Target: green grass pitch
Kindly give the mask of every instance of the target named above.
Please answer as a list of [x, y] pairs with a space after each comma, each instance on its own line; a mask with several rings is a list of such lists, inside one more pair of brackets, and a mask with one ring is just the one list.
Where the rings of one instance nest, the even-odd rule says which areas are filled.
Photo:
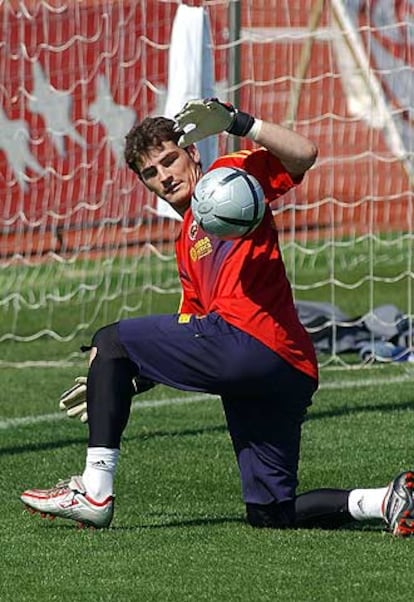
[[[0, 602], [58, 601], [101, 602], [188, 602], [317, 602], [404, 601], [412, 595], [411, 570], [414, 565], [414, 541], [393, 539], [378, 523], [340, 530], [264, 531], [251, 529], [245, 522], [237, 469], [219, 400], [214, 397], [182, 393], [159, 386], [134, 400], [133, 411], [124, 438], [116, 485], [116, 506], [113, 524], [108, 531], [78, 530], [72, 523], [59, 520], [49, 521], [25, 512], [18, 495], [27, 487], [48, 487], [72, 474], [82, 472], [86, 447], [86, 426], [68, 419], [57, 410], [57, 399], [78, 374], [86, 374], [86, 364], [75, 351], [98, 327], [120, 316], [154, 310], [155, 297], [149, 293], [136, 308], [146, 276], [135, 263], [118, 272], [116, 261], [103, 270], [102, 288], [109, 294], [96, 315], [96, 296], [83, 291], [64, 302], [69, 290], [67, 266], [46, 265], [40, 269], [11, 268], [1, 271], [0, 281], [3, 298], [11, 297], [0, 309], [1, 332], [12, 326], [22, 338], [42, 326], [60, 334], [64, 341], [45, 336], [25, 343], [5, 339], [1, 342], [0, 383]], [[414, 365], [407, 363], [356, 369], [325, 366], [321, 374], [321, 386], [304, 426], [299, 491], [320, 487], [382, 487], [399, 471], [414, 467]], [[412, 313], [412, 278], [405, 269], [411, 242], [394, 248], [370, 242], [336, 248], [334, 267], [325, 254], [284, 254], [298, 298], [332, 301], [353, 316], [368, 310], [369, 304], [394, 303]], [[164, 295], [157, 301], [157, 311], [174, 311], [179, 295]], [[71, 270], [71, 277], [89, 281], [96, 269]], [[22, 310], [12, 293], [17, 290], [33, 304]], [[175, 282], [172, 264], [165, 267], [166, 291]], [[89, 327], [66, 341], [64, 337], [85, 321]], [[54, 367], [26, 362], [52, 359], [59, 361]], [[55, 294], [64, 300], [55, 306], [51, 300]], [[123, 295], [111, 295], [119, 289]]]
[[[1, 451], [0, 455], [1, 525], [0, 601], [76, 600], [93, 602], [110, 600], [155, 601], [296, 601], [405, 600], [411, 593], [410, 577], [414, 541], [393, 539], [378, 523], [335, 531], [259, 531], [245, 525], [237, 471], [219, 400], [215, 397], [181, 393], [160, 386], [136, 399], [124, 439], [117, 481], [116, 511], [112, 527], [107, 531], [78, 530], [73, 524], [57, 519], [51, 522], [26, 513], [18, 498], [22, 488], [48, 485], [83, 469], [86, 435], [85, 427], [58, 414], [56, 401], [62, 389], [81, 371], [79, 366], [64, 368], [5, 368], [1, 370], [0, 408]], [[399, 470], [413, 466], [414, 393], [412, 368], [408, 364], [355, 371], [324, 369], [321, 386], [304, 427], [299, 490], [322, 486], [382, 486]]]

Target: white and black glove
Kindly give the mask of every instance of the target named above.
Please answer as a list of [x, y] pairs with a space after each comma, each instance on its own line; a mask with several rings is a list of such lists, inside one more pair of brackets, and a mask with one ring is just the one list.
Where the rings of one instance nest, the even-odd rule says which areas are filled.
[[209, 136], [217, 134], [225, 131], [231, 134], [239, 136], [244, 136], [248, 134], [255, 122], [255, 118], [249, 114], [238, 110], [232, 104], [222, 102], [215, 98], [211, 98], [200, 100], [191, 100], [186, 103], [183, 108], [175, 117], [177, 124], [176, 129], [184, 132], [178, 142], [179, 147], [185, 147], [197, 142]]
[[86, 399], [87, 387], [87, 377], [80, 376], [75, 379], [75, 385], [62, 393], [59, 402], [59, 406], [60, 410], [65, 411], [68, 417], [73, 418], [79, 418], [82, 423], [86, 423], [88, 419], [87, 412], [87, 403]]
[[[86, 423], [88, 420], [87, 407], [87, 377], [81, 376], [76, 378], [75, 379], [75, 385], [62, 393], [59, 402], [59, 406], [60, 410], [65, 411], [69, 418], [79, 418], [82, 423]], [[136, 376], [132, 380], [134, 391], [134, 395], [142, 393], [154, 387], [155, 383], [151, 380]]]

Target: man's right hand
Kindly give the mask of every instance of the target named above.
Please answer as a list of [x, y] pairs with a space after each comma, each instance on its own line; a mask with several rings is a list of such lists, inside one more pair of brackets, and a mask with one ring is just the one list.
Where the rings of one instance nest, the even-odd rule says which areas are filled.
[[[62, 393], [59, 402], [59, 409], [62, 411], [66, 411], [67, 416], [70, 418], [79, 418], [82, 423], [86, 423], [88, 420], [87, 407], [87, 377], [81, 376], [75, 378], [75, 385]], [[154, 382], [148, 379], [136, 376], [132, 379], [133, 391], [133, 395], [139, 394], [149, 390], [155, 386]]]
[[75, 385], [73, 386], [62, 394], [59, 401], [59, 407], [61, 411], [66, 411], [67, 416], [71, 418], [79, 418], [82, 423], [86, 423], [88, 419], [87, 410], [86, 394], [87, 390], [87, 377], [80, 376], [75, 379]]

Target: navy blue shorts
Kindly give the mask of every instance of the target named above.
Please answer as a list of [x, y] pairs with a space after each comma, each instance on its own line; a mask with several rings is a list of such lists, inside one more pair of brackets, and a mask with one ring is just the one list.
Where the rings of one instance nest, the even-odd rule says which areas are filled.
[[212, 313], [203, 318], [190, 317], [188, 321], [180, 322], [184, 318], [179, 314], [159, 315], [123, 320], [118, 325], [120, 340], [131, 360], [137, 365], [140, 375], [161, 384], [184, 390], [205, 392], [221, 396], [228, 426], [239, 466], [244, 500], [249, 503], [267, 504], [276, 501], [289, 501], [295, 498], [302, 423], [316, 387], [316, 381], [294, 368], [256, 339], [225, 322], [218, 314]]

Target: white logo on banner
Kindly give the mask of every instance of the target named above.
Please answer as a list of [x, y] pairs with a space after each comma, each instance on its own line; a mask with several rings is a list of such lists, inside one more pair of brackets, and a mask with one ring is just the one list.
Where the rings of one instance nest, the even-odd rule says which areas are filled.
[[[33, 89], [30, 94], [28, 102], [28, 108], [32, 113], [41, 115], [46, 125], [47, 132], [60, 156], [64, 158], [66, 154], [65, 143], [66, 137], [85, 150], [87, 142], [76, 129], [72, 121], [72, 109], [73, 101], [71, 93], [67, 91], [58, 90], [52, 86], [39, 63], [35, 62], [33, 66]], [[107, 79], [102, 75], [98, 75], [96, 82], [96, 99], [89, 107], [88, 116], [101, 124], [106, 131], [107, 139], [118, 165], [124, 162], [123, 156], [124, 138], [126, 134], [133, 125], [136, 118], [135, 111], [131, 108], [116, 104], [113, 99]], [[30, 126], [26, 121], [19, 119], [10, 120], [0, 106], [0, 148], [4, 153], [15, 175], [16, 180], [23, 191], [27, 190], [27, 168], [41, 175], [46, 171], [30, 151]]]
[[108, 140], [111, 145], [113, 153], [117, 160], [118, 165], [123, 164], [124, 160], [123, 151], [124, 153], [124, 137], [134, 124], [136, 117], [135, 111], [131, 108], [115, 104], [107, 80], [103, 75], [99, 75], [97, 79], [96, 88], [96, 101], [90, 105], [88, 114], [90, 118], [95, 119], [103, 124], [107, 132]]
[[77, 131], [71, 122], [72, 98], [69, 92], [56, 90], [47, 79], [39, 63], [35, 62], [33, 65], [33, 74], [34, 88], [29, 100], [29, 109], [34, 113], [40, 114], [43, 118], [46, 124], [48, 134], [52, 137], [54, 145], [61, 156], [65, 156], [64, 136], [66, 136], [85, 149], [87, 143]]
[[21, 119], [13, 120], [9, 120], [0, 106], [0, 148], [4, 153], [10, 165], [11, 165], [17, 181], [22, 190], [26, 191], [27, 185], [25, 178], [25, 173], [28, 168], [39, 174], [43, 175], [44, 170], [30, 151], [29, 144], [30, 137], [29, 128], [27, 122]]

